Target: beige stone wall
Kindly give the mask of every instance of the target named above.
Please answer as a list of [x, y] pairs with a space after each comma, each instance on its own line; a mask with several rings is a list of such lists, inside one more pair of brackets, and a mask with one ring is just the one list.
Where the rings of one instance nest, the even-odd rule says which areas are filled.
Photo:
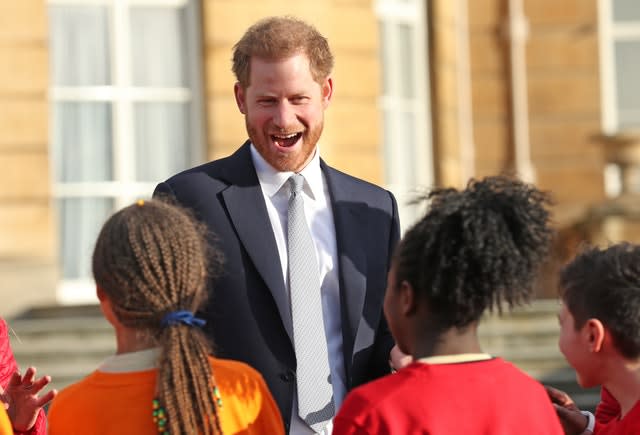
[[603, 162], [602, 148], [590, 139], [600, 132], [600, 94], [597, 24], [597, 0], [527, 0], [525, 12], [531, 22], [531, 38], [528, 45], [527, 56], [529, 75], [529, 87], [532, 153], [538, 174], [538, 183], [544, 188], [552, 190], [558, 202], [557, 215], [562, 224], [573, 219], [583, 211], [584, 207], [604, 199]]
[[322, 156], [332, 165], [352, 174], [376, 183], [382, 183], [379, 117], [376, 98], [379, 94], [379, 75], [377, 27], [372, 0], [299, 0], [294, 2], [286, 0], [203, 0], [203, 18], [205, 61], [205, 80], [209, 159], [214, 159], [231, 153], [247, 138], [243, 118], [236, 106], [233, 95], [234, 76], [231, 71], [231, 58], [232, 46], [241, 36], [245, 29], [260, 18], [275, 15], [293, 15], [312, 23], [327, 37], [334, 53], [336, 64], [334, 72], [334, 97], [326, 115], [325, 129], [321, 140]]
[[458, 64], [459, 54], [457, 40], [458, 36], [457, 31], [460, 10], [457, 9], [457, 2], [440, 0], [431, 2], [430, 17], [430, 35], [432, 94], [433, 131], [434, 137], [433, 143], [436, 178], [438, 184], [448, 186], [460, 186], [462, 177], [462, 171], [461, 162], [463, 157], [460, 144], [461, 140], [458, 114], [460, 109], [458, 102]]
[[48, 72], [47, 23], [45, 3], [41, 0], [0, 1], [0, 168], [0, 266], [0, 293], [2, 300], [0, 307], [0, 315], [10, 314], [33, 303], [52, 302], [55, 282], [54, 256], [55, 252], [55, 233], [50, 202], [50, 187], [48, 141], [48, 109], [47, 102]]
[[[376, 183], [383, 183], [380, 137], [378, 34], [373, 0], [203, 0], [203, 45], [208, 153], [210, 159], [230, 154], [246, 139], [243, 118], [236, 108], [232, 91], [234, 79], [230, 69], [231, 47], [249, 25], [266, 15], [293, 14], [314, 24], [328, 37], [336, 58], [334, 99], [326, 114], [326, 125], [321, 144], [324, 158], [336, 167]], [[47, 61], [47, 22], [45, 1], [40, 0], [0, 1], [0, 167], [0, 298], [0, 316], [27, 305], [53, 301], [55, 281], [56, 230], [51, 206], [48, 144]], [[524, 0], [525, 12], [531, 28], [526, 50], [531, 150], [539, 186], [551, 190], [556, 197], [555, 218], [561, 225], [572, 220], [589, 205], [603, 198], [601, 149], [589, 139], [599, 131], [599, 91], [596, 0]], [[512, 147], [507, 46], [504, 30], [508, 0], [468, 0], [469, 39], [475, 175], [495, 174], [511, 166]], [[458, 1], [430, 0], [430, 43], [432, 102], [436, 176], [439, 185], [460, 185], [464, 173], [459, 116], [460, 13]]]
[[[554, 209], [556, 219], [561, 226], [579, 215], [591, 204], [602, 200], [604, 195], [602, 150], [590, 138], [599, 132], [600, 115], [597, 31], [597, 0], [523, 0], [524, 12], [529, 25], [529, 36], [525, 47], [531, 157], [539, 187], [552, 191], [557, 203]], [[468, 19], [473, 117], [473, 138], [475, 146], [474, 170], [477, 177], [494, 174], [513, 169], [513, 142], [507, 21], [508, 17], [508, 0], [468, 0]], [[455, 184], [456, 170], [460, 165], [459, 128], [452, 113], [455, 108], [456, 64], [450, 52], [455, 51], [455, 20], [460, 18], [455, 9], [458, 2], [435, 0], [432, 12], [434, 96], [434, 122], [439, 153], [437, 162], [440, 184]]]
[[469, 0], [469, 34], [474, 138], [475, 150], [475, 175], [480, 177], [510, 170], [512, 166], [512, 152], [509, 81], [508, 68], [508, 48], [505, 29], [506, 9], [507, 0]]
[[[523, 0], [524, 14], [529, 24], [529, 35], [525, 46], [530, 150], [537, 185], [553, 194], [556, 203], [553, 209], [553, 220], [558, 229], [570, 228], [589, 207], [604, 200], [603, 168], [604, 164], [602, 149], [591, 138], [600, 131], [599, 60], [597, 37], [597, 0]], [[507, 24], [509, 0], [467, 0], [474, 150], [474, 173], [479, 177], [513, 170], [513, 133]], [[439, 185], [460, 185], [455, 178], [461, 171], [460, 128], [455, 116], [459, 65], [451, 53], [460, 54], [455, 45], [455, 22], [460, 20], [459, 1], [433, 0], [431, 17], [433, 54], [434, 124], [439, 154], [436, 158]], [[579, 235], [562, 231], [538, 290], [538, 296], [555, 296], [555, 275], [558, 265], [565, 260]]]

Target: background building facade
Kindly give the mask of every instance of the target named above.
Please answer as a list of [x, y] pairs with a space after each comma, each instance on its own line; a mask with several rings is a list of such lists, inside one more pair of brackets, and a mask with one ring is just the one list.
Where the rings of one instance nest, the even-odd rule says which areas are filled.
[[[434, 186], [463, 186], [468, 179], [509, 171], [535, 183], [555, 195], [554, 221], [561, 233], [557, 257], [559, 262], [588, 232], [574, 231], [593, 208], [621, 189], [616, 177], [621, 172], [608, 160], [598, 136], [620, 134], [640, 124], [640, 63], [640, 8], [635, 0], [104, 0], [25, 0], [0, 3], [0, 202], [0, 274], [2, 278], [0, 315], [12, 315], [32, 305], [70, 304], [95, 300], [90, 277], [90, 256], [97, 229], [112, 211], [151, 193], [155, 184], [178, 170], [232, 153], [246, 138], [243, 120], [235, 105], [230, 61], [232, 47], [247, 27], [261, 17], [284, 14], [298, 16], [316, 25], [328, 38], [336, 57], [334, 98], [328, 112], [321, 147], [323, 157], [334, 166], [393, 190], [399, 199], [405, 229], [422, 209], [407, 204], [416, 193]], [[539, 296], [554, 296], [555, 289], [543, 286]]]

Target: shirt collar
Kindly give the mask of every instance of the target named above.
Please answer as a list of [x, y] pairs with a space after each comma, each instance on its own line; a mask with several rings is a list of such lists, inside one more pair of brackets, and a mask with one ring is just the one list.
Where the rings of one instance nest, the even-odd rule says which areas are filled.
[[113, 355], [105, 359], [98, 368], [98, 371], [105, 372], [115, 373], [135, 371], [142, 371], [151, 369], [157, 367], [157, 362], [160, 355], [160, 348], [150, 348], [150, 349]]
[[492, 359], [491, 355], [484, 353], [464, 353], [466, 354], [443, 355], [427, 357], [421, 358], [416, 361], [427, 364], [450, 364], [481, 361]]
[[[259, 181], [264, 193], [269, 197], [276, 195], [294, 172], [291, 171], [281, 172], [272, 167], [257, 150], [253, 144], [251, 144], [251, 154], [253, 162]], [[305, 177], [305, 184], [304, 189], [311, 198], [317, 199], [323, 190], [323, 184], [322, 173], [320, 165], [320, 157], [319, 146], [316, 146], [313, 158], [299, 173]]]

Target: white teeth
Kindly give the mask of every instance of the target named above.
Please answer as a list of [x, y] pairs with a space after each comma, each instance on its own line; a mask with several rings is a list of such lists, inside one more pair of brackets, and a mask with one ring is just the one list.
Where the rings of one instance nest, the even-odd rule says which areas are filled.
[[285, 135], [274, 135], [275, 138], [280, 139], [289, 139], [294, 137], [298, 134], [296, 133], [291, 133], [293, 134]]

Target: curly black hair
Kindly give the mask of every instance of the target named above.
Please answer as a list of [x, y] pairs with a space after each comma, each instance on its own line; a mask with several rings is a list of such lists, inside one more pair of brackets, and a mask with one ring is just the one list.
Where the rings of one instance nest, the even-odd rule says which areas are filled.
[[598, 318], [612, 334], [614, 344], [620, 353], [631, 360], [640, 357], [640, 246], [624, 242], [606, 248], [586, 247], [569, 263], [560, 271], [560, 292], [564, 303], [573, 316], [576, 330], [580, 329], [589, 318]]
[[396, 286], [403, 281], [410, 283], [420, 298], [426, 298], [433, 324], [443, 330], [453, 327], [463, 328], [479, 320], [485, 310], [502, 309], [502, 304], [506, 302], [510, 308], [528, 301], [532, 293], [537, 272], [549, 250], [553, 232], [549, 224], [550, 216], [546, 207], [551, 203], [550, 197], [533, 186], [506, 176], [494, 176], [478, 180], [472, 179], [463, 191], [451, 188], [435, 189], [425, 197], [431, 201], [426, 215], [407, 232], [397, 249], [394, 258]]

